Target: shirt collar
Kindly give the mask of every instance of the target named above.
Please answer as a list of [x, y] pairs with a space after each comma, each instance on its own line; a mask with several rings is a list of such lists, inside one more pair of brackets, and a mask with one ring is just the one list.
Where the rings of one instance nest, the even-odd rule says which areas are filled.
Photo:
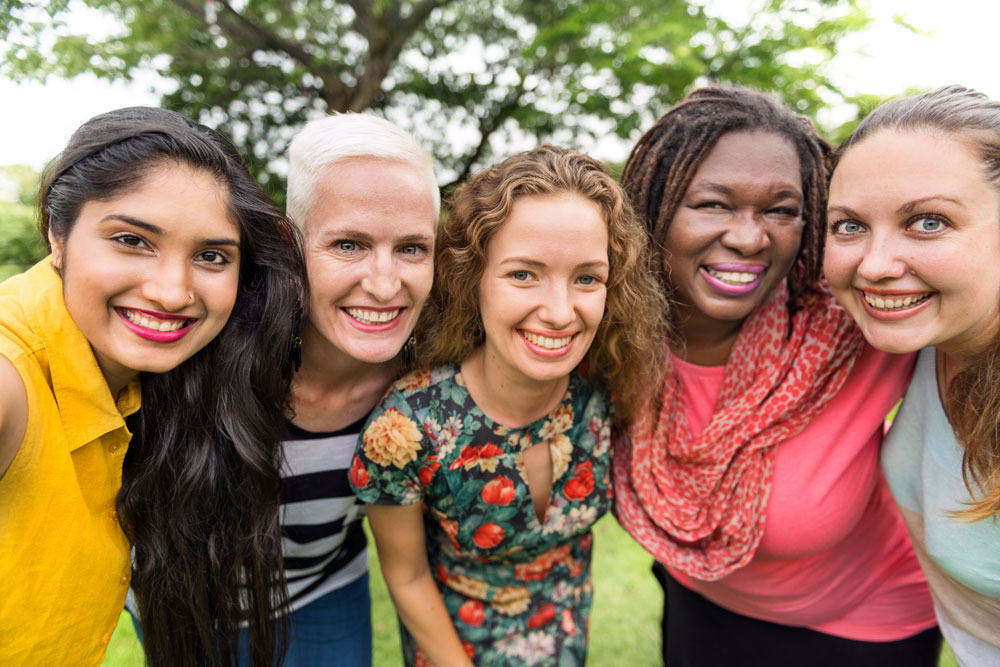
[[141, 392], [138, 376], [121, 391], [116, 401], [112, 396], [89, 343], [70, 316], [63, 301], [62, 280], [53, 268], [50, 256], [30, 269], [33, 298], [24, 306], [29, 325], [43, 342], [49, 365], [49, 375], [68, 447], [72, 451], [112, 431], [124, 426], [124, 418], [139, 409]]

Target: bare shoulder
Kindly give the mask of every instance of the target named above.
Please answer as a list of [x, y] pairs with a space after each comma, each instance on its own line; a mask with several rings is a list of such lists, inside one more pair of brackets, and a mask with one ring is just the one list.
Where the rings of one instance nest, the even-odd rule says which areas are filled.
[[7, 358], [0, 355], [0, 477], [1, 479], [18, 452], [27, 427], [28, 403], [24, 382], [13, 365]]

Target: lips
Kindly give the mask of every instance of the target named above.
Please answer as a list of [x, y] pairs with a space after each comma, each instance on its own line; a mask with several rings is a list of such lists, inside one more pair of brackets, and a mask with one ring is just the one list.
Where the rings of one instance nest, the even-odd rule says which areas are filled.
[[520, 329], [517, 332], [530, 350], [538, 356], [549, 358], [556, 358], [565, 356], [572, 348], [576, 334], [556, 335], [547, 335]]
[[906, 319], [924, 310], [933, 299], [935, 292], [891, 292], [866, 290], [855, 288], [866, 311], [872, 318], [889, 322]]
[[759, 285], [766, 266], [731, 263], [721, 263], [701, 266], [700, 270], [707, 283], [717, 291], [725, 295], [736, 296], [746, 294], [752, 291]]
[[379, 309], [375, 308], [349, 307], [344, 307], [340, 310], [346, 314], [348, 322], [357, 329], [366, 333], [377, 333], [394, 329], [402, 321], [400, 315], [405, 309], [401, 307]]
[[134, 308], [116, 307], [115, 311], [125, 326], [139, 337], [155, 342], [166, 343], [174, 342], [184, 337], [198, 319], [188, 317]]

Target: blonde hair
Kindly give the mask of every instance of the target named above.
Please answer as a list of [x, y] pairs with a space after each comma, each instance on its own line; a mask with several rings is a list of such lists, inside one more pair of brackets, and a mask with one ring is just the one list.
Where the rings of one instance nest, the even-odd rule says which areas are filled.
[[616, 422], [623, 423], [631, 417], [646, 387], [655, 382], [663, 361], [668, 306], [655, 276], [649, 272], [645, 232], [633, 214], [625, 194], [604, 166], [599, 162], [579, 152], [547, 145], [513, 156], [481, 172], [458, 188], [453, 198], [451, 215], [438, 227], [435, 256], [435, 283], [421, 320], [418, 358], [423, 365], [460, 362], [486, 341], [479, 305], [479, 287], [487, 262], [487, 248], [494, 234], [506, 222], [518, 197], [574, 192], [599, 205], [608, 225], [610, 266], [605, 313], [585, 360], [590, 375], [604, 381], [616, 403]]

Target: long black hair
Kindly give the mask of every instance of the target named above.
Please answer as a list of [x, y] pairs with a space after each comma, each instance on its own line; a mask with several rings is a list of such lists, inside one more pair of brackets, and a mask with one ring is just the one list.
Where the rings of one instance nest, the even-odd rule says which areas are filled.
[[286, 604], [279, 523], [280, 451], [291, 371], [291, 351], [304, 297], [304, 271], [295, 232], [255, 182], [233, 145], [218, 133], [168, 110], [136, 106], [99, 115], [78, 128], [64, 151], [44, 170], [38, 203], [41, 234], [65, 240], [85, 203], [121, 195], [141, 185], [152, 169], [172, 161], [208, 172], [228, 189], [230, 210], [240, 230], [239, 286], [232, 314], [217, 337], [180, 366], [165, 373], [141, 373], [142, 406], [125, 462], [117, 506], [119, 522], [134, 546], [133, 585], [144, 630], [144, 648], [150, 666], [233, 665], [240, 625], [247, 623], [254, 665], [271, 665], [280, 655], [285, 632], [276, 630], [275, 613]]

